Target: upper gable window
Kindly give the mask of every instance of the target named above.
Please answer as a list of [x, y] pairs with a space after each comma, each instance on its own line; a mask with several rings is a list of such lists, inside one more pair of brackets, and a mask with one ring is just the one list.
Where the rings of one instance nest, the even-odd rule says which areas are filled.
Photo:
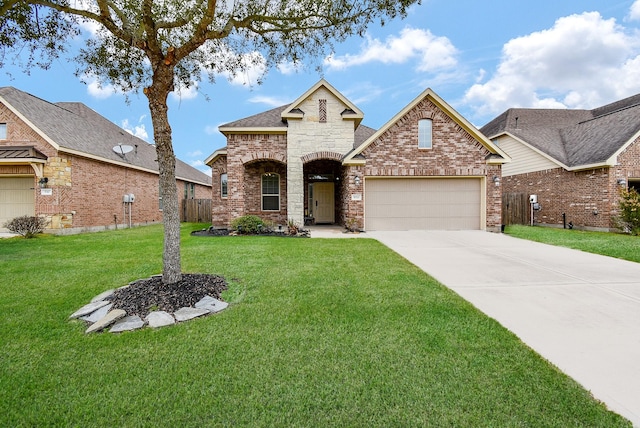
[[262, 211], [279, 211], [280, 207], [280, 176], [276, 173], [266, 173], [262, 175]]
[[221, 193], [221, 197], [225, 199], [228, 195], [228, 177], [226, 173], [224, 173], [220, 175]]
[[432, 149], [432, 119], [422, 119], [418, 121], [418, 147], [422, 149]]
[[6, 140], [7, 138], [7, 124], [5, 123], [0, 123], [0, 140]]

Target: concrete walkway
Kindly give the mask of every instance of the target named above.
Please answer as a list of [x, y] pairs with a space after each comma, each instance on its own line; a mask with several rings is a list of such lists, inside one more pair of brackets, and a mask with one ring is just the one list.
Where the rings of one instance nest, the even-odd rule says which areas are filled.
[[578, 382], [612, 410], [631, 420], [635, 427], [640, 427], [640, 264], [519, 239], [500, 234], [477, 231], [442, 232], [438, 231], [411, 231], [407, 232], [368, 232], [362, 236], [378, 240], [422, 269], [517, 335], [525, 343]]

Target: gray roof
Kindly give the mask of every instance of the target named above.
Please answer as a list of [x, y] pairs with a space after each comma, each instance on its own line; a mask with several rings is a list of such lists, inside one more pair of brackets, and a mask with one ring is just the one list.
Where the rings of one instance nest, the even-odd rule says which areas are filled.
[[[132, 135], [83, 104], [78, 102], [66, 102], [52, 103], [12, 87], [0, 87], [0, 96], [36, 128], [42, 132], [49, 140], [58, 145], [61, 149], [104, 159], [158, 172], [158, 166], [155, 146]], [[211, 177], [176, 158], [176, 175], [178, 179], [210, 185]], [[134, 147], [133, 151], [124, 155], [115, 153], [113, 147], [121, 144]], [[24, 141], [25, 146], [34, 142]]]
[[487, 137], [492, 138], [504, 132], [508, 132], [569, 167], [575, 167], [603, 163], [628, 142], [640, 129], [640, 94], [590, 110], [530, 109], [516, 108], [507, 110], [480, 129]]
[[[282, 118], [282, 113], [288, 109], [291, 104], [287, 104], [264, 112], [231, 122], [224, 124], [219, 127], [223, 130], [227, 130], [230, 128], [287, 128], [287, 123]], [[358, 147], [368, 139], [372, 135], [376, 132], [376, 130], [364, 125], [359, 125], [354, 132], [354, 148]]]

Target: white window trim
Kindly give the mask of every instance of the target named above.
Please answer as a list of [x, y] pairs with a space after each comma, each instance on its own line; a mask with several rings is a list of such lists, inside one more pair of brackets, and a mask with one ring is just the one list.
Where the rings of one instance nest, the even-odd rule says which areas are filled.
[[[433, 148], [433, 123], [432, 119], [427, 118], [423, 118], [418, 121], [418, 148], [424, 150], [429, 150]], [[421, 124], [428, 123], [430, 124], [429, 129], [429, 137], [428, 146], [422, 146], [423, 141], [421, 129]]]
[[[266, 173], [261, 175], [261, 211], [276, 212], [280, 211], [280, 174], [274, 173]], [[265, 194], [263, 186], [264, 182], [263, 180], [265, 176], [270, 174], [275, 175], [277, 178], [278, 189], [277, 190], [277, 194]], [[269, 197], [277, 196], [277, 206], [278, 208], [274, 210], [270, 209], [264, 209], [264, 196], [271, 196]]]

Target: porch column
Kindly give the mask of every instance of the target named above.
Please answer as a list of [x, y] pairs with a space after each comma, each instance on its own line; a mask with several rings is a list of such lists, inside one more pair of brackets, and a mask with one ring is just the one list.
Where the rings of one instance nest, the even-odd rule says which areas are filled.
[[289, 150], [287, 162], [287, 212], [288, 220], [291, 221], [300, 226], [304, 225], [304, 187], [303, 164], [298, 153], [292, 153]]

